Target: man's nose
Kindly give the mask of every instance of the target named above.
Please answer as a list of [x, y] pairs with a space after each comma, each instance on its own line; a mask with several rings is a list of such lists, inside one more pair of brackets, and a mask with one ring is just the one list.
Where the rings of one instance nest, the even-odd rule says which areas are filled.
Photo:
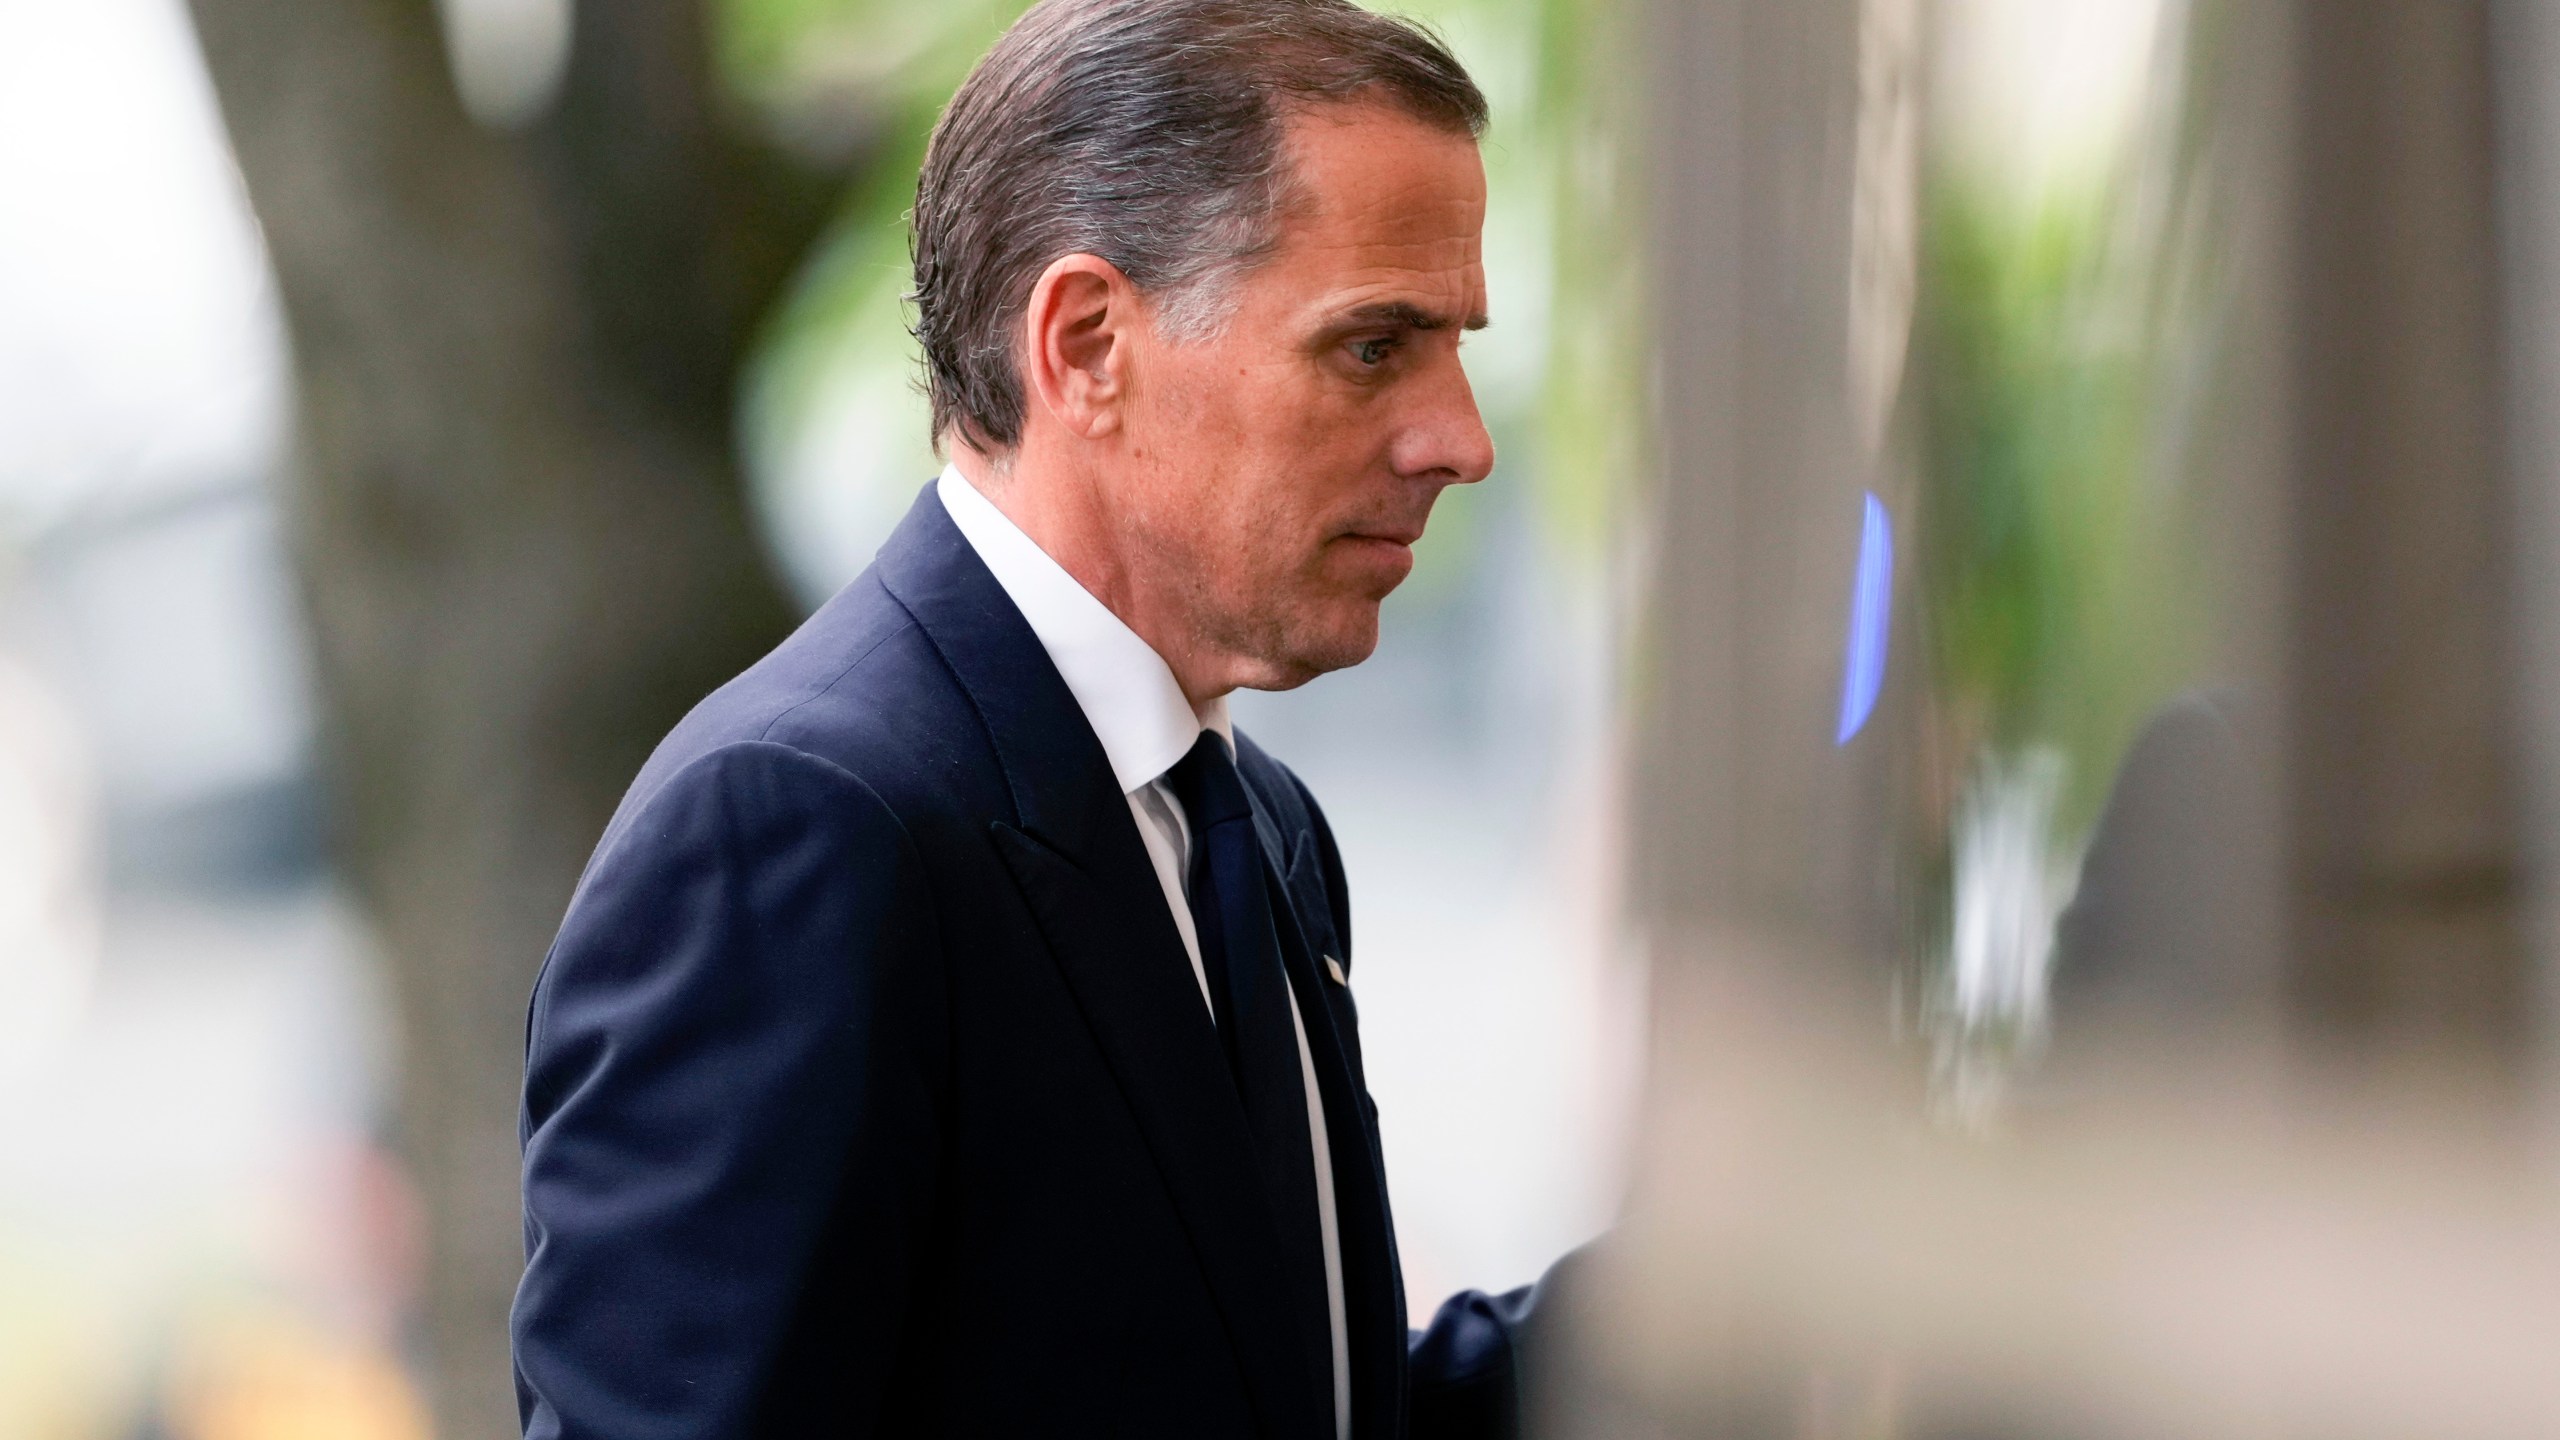
[[1453, 362], [1430, 382], [1429, 389], [1420, 395], [1396, 444], [1395, 463], [1398, 473], [1412, 478], [1433, 480], [1443, 485], [1477, 483], [1492, 473], [1496, 452], [1463, 369]]

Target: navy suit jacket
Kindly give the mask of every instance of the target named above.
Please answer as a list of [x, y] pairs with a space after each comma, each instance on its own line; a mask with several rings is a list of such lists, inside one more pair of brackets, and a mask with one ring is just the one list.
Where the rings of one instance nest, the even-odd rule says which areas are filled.
[[[1037, 639], [928, 489], [873, 565], [768, 657], [703, 702], [664, 742], [630, 789], [583, 878], [532, 997], [523, 1124], [527, 1267], [513, 1317], [518, 1392], [528, 1436], [586, 1440], [879, 1435], [1321, 1438], [1333, 1434], [1328, 1363], [1290, 1338], [1277, 1228], [1256, 1177], [1245, 1117], [1164, 896], [1103, 750]], [[1525, 1297], [1460, 1296], [1424, 1335], [1408, 1336], [1374, 1104], [1367, 1095], [1352, 993], [1322, 977], [1304, 1019], [1332, 1138], [1357, 1440], [1502, 1433], [1517, 1424], [1510, 1333]], [[1293, 774], [1240, 735], [1238, 749], [1298, 985], [1352, 954], [1343, 866], [1319, 808]]]

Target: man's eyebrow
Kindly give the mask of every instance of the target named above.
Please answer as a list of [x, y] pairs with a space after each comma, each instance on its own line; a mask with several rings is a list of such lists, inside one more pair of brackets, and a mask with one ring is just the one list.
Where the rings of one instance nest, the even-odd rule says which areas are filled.
[[1447, 315], [1430, 312], [1410, 302], [1394, 301], [1359, 306], [1344, 312], [1337, 319], [1336, 324], [1345, 327], [1385, 325], [1425, 332], [1449, 329], [1454, 322], [1469, 331], [1486, 329], [1490, 323], [1489, 317], [1480, 312], [1471, 313], [1461, 322], [1455, 322]]

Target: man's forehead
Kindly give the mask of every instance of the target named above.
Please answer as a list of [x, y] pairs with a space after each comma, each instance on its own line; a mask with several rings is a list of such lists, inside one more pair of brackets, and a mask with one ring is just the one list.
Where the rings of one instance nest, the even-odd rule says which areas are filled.
[[1294, 300], [1327, 322], [1390, 324], [1418, 329], [1481, 328], [1485, 321], [1485, 287], [1480, 256], [1485, 197], [1481, 165], [1474, 144], [1378, 106], [1346, 107], [1301, 121], [1293, 137], [1297, 193], [1268, 268], [1298, 293]]
[[1378, 104], [1331, 105], [1288, 122], [1286, 223], [1293, 228], [1373, 239], [1392, 244], [1430, 244], [1480, 235], [1485, 205], [1485, 181], [1477, 143]]

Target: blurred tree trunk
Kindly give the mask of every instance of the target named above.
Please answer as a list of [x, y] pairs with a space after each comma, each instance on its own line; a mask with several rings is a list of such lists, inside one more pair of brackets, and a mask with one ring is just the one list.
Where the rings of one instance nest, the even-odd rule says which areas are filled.
[[504, 1322], [521, 1261], [515, 1132], [524, 1007], [531, 979], [590, 848], [633, 771], [683, 709], [778, 638], [791, 617], [751, 534], [734, 454], [733, 390], [757, 323], [822, 225], [834, 183], [790, 168], [724, 130], [700, 0], [625, 0], [582, 8], [565, 87], [546, 117], [512, 136], [473, 125], [455, 97], [433, 0], [191, 0], [248, 191], [265, 229], [296, 351], [302, 441], [291, 500], [327, 718], [340, 860], [388, 948], [403, 1049], [398, 1141], [424, 1193], [430, 1258], [421, 1310], [430, 1396], [450, 1440], [516, 1434]]

